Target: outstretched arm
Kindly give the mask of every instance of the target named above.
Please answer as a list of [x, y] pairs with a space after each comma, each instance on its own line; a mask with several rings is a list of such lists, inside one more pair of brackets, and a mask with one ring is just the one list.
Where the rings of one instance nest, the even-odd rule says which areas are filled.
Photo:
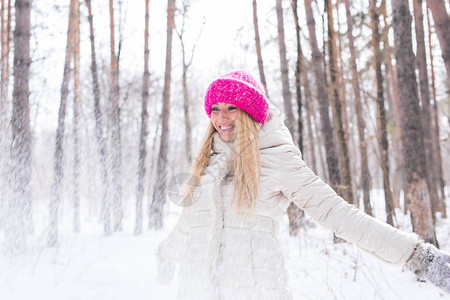
[[415, 234], [403, 232], [381, 221], [366, 214], [337, 195], [333, 189], [310, 170], [303, 161], [297, 148], [286, 146], [285, 149], [280, 173], [283, 193], [300, 208], [322, 225], [331, 230], [339, 237], [354, 243], [359, 247], [372, 253], [382, 259], [390, 263], [401, 265], [405, 263], [411, 255], [419, 239]]
[[361, 248], [390, 263], [404, 265], [417, 275], [419, 279], [429, 281], [450, 293], [450, 256], [432, 245], [421, 240], [413, 233], [406, 233], [366, 214], [337, 195], [333, 189], [310, 170], [303, 161], [299, 150], [294, 147], [286, 146], [280, 169], [280, 176], [281, 188], [284, 194], [299, 207], [318, 222], [334, 232], [337, 236], [354, 243]]

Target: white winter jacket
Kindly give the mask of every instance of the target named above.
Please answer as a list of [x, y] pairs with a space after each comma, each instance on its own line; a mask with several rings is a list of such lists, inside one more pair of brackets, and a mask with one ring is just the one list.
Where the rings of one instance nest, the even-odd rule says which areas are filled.
[[350, 242], [390, 263], [402, 265], [409, 258], [418, 240], [416, 235], [403, 232], [367, 215], [338, 196], [333, 189], [312, 172], [305, 164], [298, 149], [294, 145], [290, 134], [279, 111], [271, 109], [270, 120], [259, 131], [258, 137], [261, 165], [261, 174], [258, 198], [252, 214], [236, 213], [235, 206], [231, 207], [231, 200], [233, 193], [233, 177], [231, 173], [231, 153], [230, 144], [221, 140], [217, 133], [213, 140], [213, 152], [204, 174], [196, 191], [196, 201], [192, 206], [184, 208], [177, 225], [166, 240], [159, 245], [160, 258], [180, 263], [179, 275], [180, 283], [178, 299], [291, 299], [286, 271], [278, 237], [279, 224], [291, 201], [322, 225], [331, 230], [338, 236]]

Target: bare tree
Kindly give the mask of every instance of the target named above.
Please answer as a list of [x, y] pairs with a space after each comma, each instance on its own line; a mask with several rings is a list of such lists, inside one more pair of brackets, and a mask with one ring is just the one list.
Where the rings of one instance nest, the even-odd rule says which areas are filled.
[[325, 79], [326, 77], [323, 67], [324, 61], [322, 54], [318, 48], [315, 30], [315, 24], [311, 4], [311, 0], [304, 0], [309, 36], [309, 41], [312, 54], [312, 63], [316, 82], [317, 96], [319, 104], [320, 120], [322, 134], [323, 136], [326, 153], [326, 160], [330, 185], [341, 194], [340, 186], [341, 180], [338, 162], [337, 152], [333, 137], [333, 130], [331, 124], [329, 113], [329, 101], [327, 92]]
[[436, 169], [433, 165], [437, 162], [433, 154], [432, 140], [431, 121], [430, 102], [429, 83], [427, 71], [427, 63], [425, 45], [425, 37], [423, 23], [422, 0], [415, 0], [413, 3], [415, 27], [417, 51], [417, 65], [419, 76], [419, 87], [422, 112], [423, 138], [424, 137], [425, 154], [427, 167], [426, 171], [427, 175], [428, 185], [430, 193], [431, 206], [434, 219], [436, 213], [439, 209], [439, 202], [436, 187], [436, 177], [434, 174]]
[[447, 92], [450, 93], [450, 17], [446, 9], [445, 4], [443, 0], [428, 0], [428, 6], [432, 13], [436, 32], [440, 43], [441, 51], [445, 66], [447, 74]]
[[380, 154], [380, 165], [382, 170], [385, 201], [385, 208], [388, 225], [394, 225], [394, 221], [393, 221], [395, 214], [390, 186], [389, 175], [389, 152], [388, 145], [389, 147], [387, 132], [387, 122], [384, 97], [383, 80], [383, 76], [381, 67], [383, 59], [383, 54], [380, 49], [379, 11], [376, 0], [371, 0], [370, 12], [371, 16], [372, 38], [372, 44], [374, 56], [373, 61], [376, 76], [375, 81], [377, 98], [376, 96], [377, 108], [377, 119]]
[[300, 151], [303, 153], [303, 125], [302, 104], [301, 85], [301, 81], [302, 65], [301, 65], [303, 53], [302, 52], [300, 37], [300, 30], [298, 14], [297, 7], [298, 7], [297, 0], [292, 0], [291, 5], [293, 12], [295, 27], [296, 36], [297, 56], [295, 74], [295, 80], [296, 96], [298, 111], [298, 130], [299, 134], [298, 143]]
[[80, 232], [80, 198], [79, 191], [80, 187], [79, 183], [80, 179], [80, 166], [79, 143], [79, 136], [78, 132], [79, 126], [79, 122], [81, 111], [81, 98], [80, 75], [80, 11], [79, 2], [76, 0], [75, 14], [76, 12], [75, 18], [74, 27], [74, 54], [73, 58], [74, 70], [74, 84], [73, 119], [73, 131], [74, 147], [73, 170], [73, 201], [74, 209], [73, 228], [74, 232]]
[[442, 213], [442, 218], [447, 218], [445, 196], [445, 185], [442, 167], [442, 160], [440, 144], [440, 135], [439, 114], [436, 96], [435, 74], [434, 69], [432, 41], [431, 36], [432, 36], [431, 29], [430, 18], [428, 9], [426, 9], [427, 17], [428, 37], [428, 43], [430, 59], [431, 83], [433, 104], [432, 137], [432, 142], [433, 152], [435, 156], [436, 160], [434, 165], [435, 169], [434, 171], [437, 178], [437, 189], [439, 201], [439, 206]]
[[309, 83], [305, 60], [302, 53], [301, 60], [302, 71], [301, 74], [303, 83], [304, 91], [304, 96], [305, 100], [304, 103], [306, 119], [306, 124], [308, 135], [308, 141], [309, 159], [310, 159], [309, 163], [313, 171], [317, 173], [317, 166], [315, 152], [314, 150], [317, 145], [314, 138], [313, 129], [312, 119], [315, 116], [312, 116], [314, 113], [311, 107], [312, 99]]
[[[391, 26], [387, 21], [388, 16], [386, 10], [386, 1], [382, 0], [380, 4], [380, 11], [383, 17], [383, 28], [381, 34], [381, 39], [383, 46], [384, 62], [387, 70], [384, 77], [388, 76], [388, 80], [386, 80], [386, 91], [390, 91], [386, 95], [389, 103], [389, 95], [393, 102], [388, 104], [391, 106], [390, 109], [393, 113], [396, 126], [390, 131], [392, 144], [393, 145], [391, 153], [393, 154], [395, 164], [394, 167], [394, 174], [392, 188], [392, 202], [394, 203], [394, 207], [399, 207], [399, 202], [400, 192], [406, 184], [406, 181], [404, 173], [404, 165], [402, 155], [402, 151], [403, 147], [401, 139], [402, 134], [401, 125], [400, 127], [401, 121], [400, 108], [397, 83], [396, 78], [396, 70], [392, 62], [393, 50], [390, 44], [389, 37], [389, 30]], [[406, 204], [405, 206], [405, 214], [406, 212]]]
[[264, 71], [262, 55], [260, 38], [258, 22], [257, 11], [257, 2], [258, 1], [254, 0], [252, 1], [253, 11], [253, 20], [255, 35], [255, 41], [257, 56], [258, 62], [258, 66], [261, 82], [264, 87], [266, 90], [266, 95], [267, 93], [267, 86]]
[[53, 179], [51, 196], [49, 210], [49, 219], [48, 246], [55, 246], [58, 242], [58, 212], [61, 200], [61, 184], [63, 176], [63, 158], [64, 154], [63, 143], [65, 128], [65, 121], [67, 104], [67, 100], [69, 92], [69, 82], [71, 74], [71, 63], [73, 59], [75, 48], [75, 29], [77, 0], [70, 0], [68, 24], [65, 58], [63, 76], [63, 80], [61, 86], [61, 94], [59, 111], [58, 116], [58, 122], [56, 134], [54, 155], [53, 168]]
[[31, 139], [29, 107], [29, 72], [31, 60], [30, 59], [30, 16], [32, 0], [15, 0], [15, 7], [14, 54], [14, 76], [13, 99], [13, 107], [11, 123], [11, 128], [12, 138], [10, 151], [11, 157], [10, 180], [9, 184], [11, 191], [11, 195], [8, 202], [8, 221], [5, 230], [5, 250], [12, 254], [17, 254], [26, 250], [26, 232], [32, 221], [31, 218]]
[[342, 48], [343, 47], [342, 36], [340, 26], [341, 26], [339, 8], [340, 1], [336, 1], [334, 8], [336, 12], [336, 18], [337, 30], [334, 31], [335, 38], [336, 50], [336, 56], [338, 59], [338, 63], [336, 66], [338, 81], [339, 82], [337, 87], [339, 92], [339, 98], [341, 103], [342, 111], [343, 130], [346, 141], [350, 148], [351, 143], [351, 139], [349, 132], [349, 124], [347, 112], [348, 104], [346, 93], [346, 81], [344, 77], [344, 60], [342, 54], [343, 53]]
[[0, 119], [0, 124], [2, 131], [6, 126], [7, 119], [6, 117], [6, 113], [8, 109], [8, 99], [9, 67], [10, 40], [11, 28], [11, 0], [8, 0], [6, 7], [5, 0], [2, 0], [1, 3], [1, 73], [0, 102], [0, 112], [2, 112]]
[[[121, 141], [120, 122], [119, 87], [118, 79], [119, 79], [118, 59], [118, 55], [116, 55], [115, 44], [114, 6], [114, 0], [109, 0], [110, 30], [110, 94], [109, 96], [112, 107], [111, 118], [111, 147], [112, 169], [112, 182], [113, 190], [112, 201], [113, 223], [112, 231], [120, 231], [122, 228], [122, 220], [123, 216], [122, 203], [122, 158]], [[105, 233], [110, 234], [111, 232], [107, 229]]]
[[370, 173], [368, 165], [367, 142], [366, 143], [365, 128], [366, 126], [364, 121], [361, 100], [360, 85], [356, 60], [356, 53], [354, 44], [353, 29], [353, 22], [350, 10], [350, 5], [349, 0], [344, 0], [346, 11], [348, 44], [350, 52], [350, 60], [351, 78], [355, 104], [359, 142], [361, 173], [361, 183], [363, 191], [364, 212], [372, 216], [372, 210], [370, 200]]
[[201, 35], [203, 27], [200, 31], [197, 39], [192, 48], [190, 57], [188, 60], [186, 56], [185, 35], [185, 23], [188, 10], [190, 6], [190, 1], [184, 0], [182, 4], [183, 6], [181, 11], [182, 17], [182, 22], [180, 30], [175, 28], [181, 44], [182, 60], [183, 69], [182, 72], [182, 83], [184, 111], [184, 115], [186, 134], [185, 145], [188, 161], [191, 162], [192, 160], [192, 145], [191, 120], [189, 116], [190, 100], [189, 91], [187, 81], [188, 72], [194, 57], [195, 50], [197, 42]]
[[168, 0], [167, 13], [167, 30], [166, 53], [166, 58], [165, 73], [163, 95], [162, 120], [161, 139], [159, 153], [159, 157], [157, 165], [157, 177], [158, 179], [155, 185], [153, 195], [153, 200], [150, 206], [149, 224], [149, 228], [159, 229], [162, 227], [163, 217], [163, 206], [165, 202], [167, 184], [166, 180], [167, 176], [167, 158], [169, 146], [168, 142], [169, 136], [170, 99], [171, 74], [172, 54], [172, 41], [174, 25], [175, 0]]
[[[298, 145], [303, 154], [303, 135], [302, 110], [301, 87], [301, 62], [302, 52], [300, 42], [300, 29], [298, 20], [297, 5], [297, 1], [291, 1], [291, 6], [293, 11], [296, 35], [297, 47], [297, 58], [295, 74], [296, 95], [298, 111], [298, 128], [299, 132]], [[292, 114], [291, 93], [286, 93], [285, 88], [289, 89], [288, 69], [286, 56], [286, 52], [284, 40], [284, 34], [282, 13], [282, 6], [281, 1], [277, 1], [278, 30], [279, 36], [280, 51], [283, 88], [283, 94], [285, 110], [288, 112], [288, 121], [291, 127], [289, 127], [292, 134], [293, 130], [293, 125], [289, 120], [289, 113]], [[296, 236], [301, 225], [302, 218], [304, 217], [304, 211], [300, 209], [292, 202], [287, 209], [289, 220], [290, 236]], [[283, 68], [285, 68], [285, 71], [283, 75]], [[284, 81], [288, 81], [285, 85]], [[280, 27], [280, 22], [281, 24], [281, 30]]]
[[432, 214], [429, 193], [426, 180], [426, 163], [423, 139], [422, 122], [421, 110], [417, 93], [417, 86], [415, 72], [415, 59], [412, 48], [411, 17], [407, 1], [399, 0], [392, 0], [394, 38], [395, 44], [395, 54], [397, 65], [397, 80], [399, 92], [402, 121], [403, 138], [405, 167], [408, 185], [405, 192], [405, 199], [409, 199], [412, 223], [414, 231], [428, 242], [437, 245], [435, 229], [432, 218]]
[[143, 82], [142, 97], [141, 120], [141, 126], [139, 144], [138, 180], [136, 195], [136, 213], [135, 228], [134, 230], [135, 234], [142, 234], [143, 214], [144, 179], [146, 170], [145, 163], [147, 153], [146, 144], [148, 133], [148, 112], [147, 108], [148, 104], [150, 80], [149, 63], [149, 0], [145, 0], [145, 18], [144, 41], [144, 65]]
[[348, 153], [348, 147], [344, 132], [342, 116], [342, 112], [341, 101], [339, 97], [337, 69], [337, 57], [335, 33], [334, 29], [332, 7], [330, 0], [325, 0], [325, 9], [327, 14], [328, 26], [328, 44], [329, 62], [331, 85], [333, 94], [332, 101], [334, 109], [334, 121], [337, 132], [337, 136], [339, 151], [340, 167], [342, 171], [342, 187], [345, 198], [349, 203], [354, 203], [351, 180], [350, 161]]
[[102, 114], [100, 106], [100, 93], [97, 69], [95, 45], [95, 40], [91, 0], [85, 0], [88, 8], [88, 16], [90, 32], [91, 58], [91, 70], [93, 86], [94, 103], [95, 135], [99, 154], [101, 173], [101, 180], [103, 189], [102, 206], [102, 215], [104, 223], [104, 232], [106, 233], [110, 232], [110, 206], [108, 198], [109, 185], [107, 168], [106, 149], [106, 141], [105, 141], [102, 123]]
[[284, 109], [286, 114], [286, 118], [287, 126], [290, 132], [293, 137], [295, 136], [294, 129], [295, 119], [293, 114], [292, 107], [291, 99], [292, 97], [289, 85], [288, 65], [287, 58], [285, 41], [283, 19], [283, 15], [282, 0], [276, 0], [277, 23], [278, 33], [279, 54], [280, 58], [280, 64], [282, 87], [282, 92], [284, 105]]
[[[5, 4], [5, 0], [1, 0], [1, 16], [0, 20], [1, 24], [1, 63], [0, 67], [1, 71], [0, 84], [0, 190], [6, 190], [8, 186], [7, 181], [8, 156], [9, 130], [8, 122], [9, 110], [9, 100], [8, 89], [10, 76], [9, 71], [10, 40], [11, 32], [11, 0], [8, 0], [6, 8]], [[2, 193], [0, 196], [0, 220], [0, 228], [5, 221], [4, 213], [6, 204], [8, 197], [6, 193]]]

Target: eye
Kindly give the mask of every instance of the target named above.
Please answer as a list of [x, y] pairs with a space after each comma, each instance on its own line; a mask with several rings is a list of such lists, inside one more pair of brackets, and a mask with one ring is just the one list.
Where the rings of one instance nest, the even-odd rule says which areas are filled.
[[219, 111], [219, 108], [217, 107], [212, 107], [212, 109], [210, 110], [215, 111]]
[[234, 106], [230, 106], [229, 105], [228, 110], [234, 110], [238, 108]]

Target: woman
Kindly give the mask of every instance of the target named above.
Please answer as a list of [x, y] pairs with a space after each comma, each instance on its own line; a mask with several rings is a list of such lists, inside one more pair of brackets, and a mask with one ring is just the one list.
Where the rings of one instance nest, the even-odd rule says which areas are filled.
[[317, 177], [303, 162], [300, 151], [295, 147], [282, 115], [267, 102], [264, 87], [245, 71], [236, 71], [218, 78], [210, 84], [205, 96], [205, 109], [210, 121], [199, 155], [192, 165], [191, 176], [184, 195], [184, 208], [177, 225], [166, 240], [161, 243], [157, 250], [158, 264], [158, 281], [165, 284], [173, 275], [175, 262], [180, 262], [179, 275], [180, 279], [179, 298], [188, 299], [288, 299], [292, 297], [287, 285], [288, 279], [278, 239], [278, 227], [289, 204], [293, 202], [319, 223], [333, 231], [336, 235], [370, 252], [389, 263], [406, 266], [422, 279], [430, 281], [450, 292], [450, 257], [433, 246], [422, 241], [415, 234], [405, 233], [365, 214], [336, 195], [332, 188]]

